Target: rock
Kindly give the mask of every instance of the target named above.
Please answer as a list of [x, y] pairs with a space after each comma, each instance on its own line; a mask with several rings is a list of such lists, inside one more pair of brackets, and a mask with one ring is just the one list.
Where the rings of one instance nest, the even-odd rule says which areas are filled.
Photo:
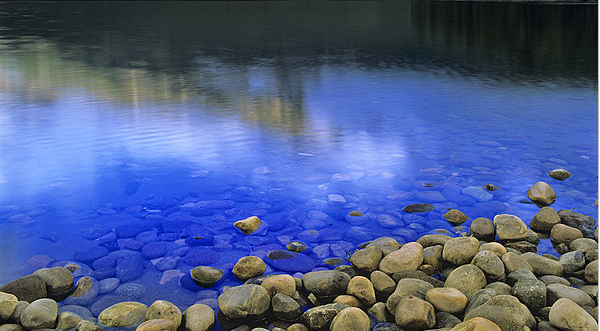
[[77, 325], [73, 331], [104, 331], [104, 329], [99, 325], [98, 324], [91, 321], [85, 320], [81, 320]]
[[306, 255], [299, 253], [289, 251], [285, 250], [273, 250], [268, 252], [264, 259], [265, 263], [266, 262], [275, 269], [283, 271], [292, 273], [297, 272], [308, 272], [316, 267], [315, 261]]
[[145, 315], [148, 307], [142, 303], [130, 301], [125, 301], [113, 305], [103, 310], [98, 317], [98, 322], [109, 327], [122, 327], [135, 325], [141, 322]]
[[179, 308], [172, 303], [168, 301], [164, 300], [155, 300], [148, 308], [145, 314], [144, 320], [147, 321], [157, 319], [165, 319], [174, 322], [175, 328], [171, 331], [175, 331], [180, 325], [182, 320], [182, 314]]
[[23, 327], [21, 325], [17, 324], [3, 324], [1, 325], [0, 326], [0, 331], [24, 331]]
[[383, 297], [387, 297], [393, 293], [396, 287], [396, 282], [389, 276], [381, 271], [377, 270], [370, 273], [370, 280], [376, 292], [377, 293], [381, 293]]
[[489, 288], [485, 288], [476, 292], [469, 301], [469, 302], [464, 312], [465, 317], [471, 310], [472, 310], [484, 304], [490, 300], [490, 299], [499, 294], [493, 289]]
[[326, 271], [321, 271], [309, 272], [302, 276], [302, 282], [305, 289], [309, 292], [313, 293], [318, 297], [322, 297], [335, 296], [346, 293], [347, 286], [351, 279], [349, 275], [343, 272], [334, 270], [328, 270]]
[[309, 331], [309, 329], [303, 324], [299, 323], [295, 323], [291, 325], [285, 330], [288, 331]]
[[504, 331], [493, 322], [486, 318], [480, 317], [476, 317], [471, 319], [466, 320], [458, 324], [449, 331]]
[[479, 248], [479, 242], [476, 238], [472, 237], [458, 237], [447, 241], [444, 246], [442, 254], [443, 259], [453, 264], [457, 265], [461, 265], [470, 262], [477, 253]]
[[530, 311], [535, 312], [542, 308], [546, 306], [546, 286], [543, 282], [536, 279], [530, 279], [524, 278], [517, 281], [514, 285], [512, 291], [513, 295], [516, 297], [524, 304], [528, 307]]
[[261, 286], [252, 284], [247, 284], [226, 289], [218, 298], [218, 304], [221, 312], [229, 318], [237, 319], [242, 318], [260, 318], [266, 313], [270, 306], [270, 297], [268, 291]]
[[8, 321], [12, 323], [16, 323], [16, 324], [20, 323], [20, 316], [21, 314], [28, 305], [29, 307], [29, 303], [25, 301], [19, 301], [11, 316], [9, 317]]
[[571, 177], [572, 175], [570, 172], [565, 169], [559, 168], [561, 169], [556, 169], [552, 170], [549, 172], [547, 173], [553, 178], [559, 180], [565, 180]]
[[408, 213], [423, 213], [431, 211], [434, 209], [433, 205], [432, 205], [428, 203], [421, 203], [417, 204], [411, 204], [403, 208], [403, 212], [404, 211]]
[[10, 282], [0, 287], [0, 292], [3, 292], [15, 295], [19, 301], [23, 301], [32, 302], [38, 299], [45, 298], [47, 294], [45, 281], [40, 277], [36, 275], [28, 275]]
[[585, 257], [583, 253], [579, 251], [573, 251], [564, 254], [560, 257], [559, 262], [563, 267], [563, 273], [568, 274], [572, 274], [579, 270], [582, 270], [586, 265]]
[[232, 272], [237, 279], [244, 281], [250, 278], [257, 276], [262, 275], [266, 269], [266, 265], [259, 257], [253, 256], [247, 256], [239, 259], [235, 265]]
[[563, 266], [558, 262], [531, 252], [529, 252], [521, 255], [521, 256], [533, 269], [533, 271], [536, 276], [551, 275], [562, 276], [563, 272]]
[[554, 203], [557, 197], [554, 191], [551, 186], [544, 182], [540, 181], [532, 186], [527, 192], [529, 199], [533, 202], [539, 207], [549, 206]]
[[92, 262], [102, 257], [107, 255], [109, 252], [107, 248], [102, 246], [96, 246], [91, 248], [86, 249], [75, 252], [73, 256], [73, 260], [77, 261], [91, 265]]
[[494, 225], [492, 221], [486, 218], [481, 217], [473, 220], [471, 223], [469, 230], [469, 234], [474, 237], [481, 240], [494, 240], [495, 236], [495, 229]]
[[585, 254], [590, 251], [596, 250], [598, 249], [598, 245], [597, 241], [594, 240], [589, 238], [577, 238], [579, 239], [574, 239], [569, 245], [570, 249], [573, 251], [580, 251]]
[[93, 301], [97, 296], [99, 292], [99, 288], [98, 281], [91, 277], [86, 276], [79, 279], [76, 284], [74, 289], [68, 297], [63, 302], [70, 305], [84, 305], [89, 303]]
[[563, 209], [558, 212], [562, 223], [580, 230], [585, 238], [593, 238], [597, 239], [594, 235], [597, 223], [595, 219], [589, 216], [572, 211], [571, 210]]
[[593, 299], [589, 295], [583, 291], [579, 289], [561, 284], [551, 284], [547, 286], [547, 304], [549, 305], [553, 304], [558, 300], [562, 298], [566, 298], [574, 302], [580, 306], [584, 307], [585, 306], [592, 307], [596, 306]]
[[443, 251], [443, 246], [441, 245], [434, 245], [436, 246], [431, 246], [424, 249], [424, 255], [423, 264], [428, 264], [430, 265], [437, 270], [438, 270], [442, 267], [443, 263], [442, 255]]
[[556, 283], [562, 284], [568, 286], [570, 285], [569, 281], [561, 277], [552, 275], [545, 275], [538, 278], [542, 281], [547, 285], [553, 284]]
[[527, 236], [527, 227], [525, 223], [518, 217], [514, 215], [504, 214], [500, 214], [495, 216], [493, 222], [495, 226], [498, 240], [504, 241], [502, 240], [515, 241], [524, 240]]
[[431, 235], [426, 235], [419, 238], [417, 241], [421, 246], [425, 248], [428, 247], [432, 246], [441, 245], [443, 246], [449, 240], [454, 238], [452, 237], [441, 234], [429, 234]]
[[286, 244], [286, 248], [291, 251], [296, 252], [301, 252], [307, 249], [307, 245], [299, 241], [290, 241]]
[[82, 317], [70, 312], [63, 312], [58, 315], [57, 322], [55, 328], [57, 330], [69, 330], [75, 328], [77, 325], [82, 319]]
[[379, 237], [369, 243], [366, 248], [372, 247], [376, 247], [380, 248], [383, 254], [383, 256], [387, 255], [390, 253], [399, 249], [401, 245], [396, 241], [396, 239], [389, 237]]
[[504, 264], [505, 269], [506, 273], [510, 274], [512, 272], [518, 269], [524, 268], [529, 270], [533, 272], [533, 267], [521, 256], [515, 253], [511, 252], [507, 252], [506, 254], [502, 255], [501, 259]]
[[559, 331], [561, 330], [555, 327], [547, 320], [543, 320], [538, 323], [538, 331]]
[[397, 287], [393, 293], [389, 297], [386, 302], [386, 306], [390, 312], [395, 312], [396, 307], [401, 298], [409, 295], [415, 297], [419, 298], [424, 300], [428, 291], [434, 288], [431, 284], [427, 282], [422, 280], [409, 278], [405, 278], [398, 281]]
[[388, 311], [386, 306], [385, 303], [381, 302], [377, 302], [372, 307], [368, 309], [368, 313], [373, 316], [374, 319], [379, 322], [394, 322], [394, 318], [392, 314]]
[[583, 233], [579, 229], [563, 224], [557, 224], [552, 227], [550, 234], [550, 237], [554, 243], [564, 243], [569, 244], [574, 240], [579, 238], [583, 238]]
[[380, 261], [379, 268], [382, 271], [388, 274], [393, 274], [393, 273], [405, 270], [416, 270], [420, 266], [423, 261], [423, 247], [419, 244], [415, 242], [411, 242], [404, 245], [398, 250], [387, 255]]
[[68, 269], [61, 267], [55, 267], [51, 268], [46, 268], [40, 269], [34, 272], [33, 275], [36, 275], [43, 279], [46, 284], [46, 288], [47, 296], [51, 298], [56, 300], [60, 300], [64, 299], [73, 288], [74, 284], [74, 278], [72, 273]]
[[598, 330], [598, 325], [595, 319], [588, 313], [574, 302], [566, 298], [561, 298], [552, 305], [549, 316], [550, 323], [555, 326], [564, 330], [579, 331], [594, 331]]
[[426, 296], [426, 300], [432, 304], [436, 309], [438, 311], [449, 312], [447, 313], [456, 314], [460, 313], [466, 308], [468, 301], [467, 297], [462, 293], [456, 289], [452, 288], [434, 288], [427, 291]]
[[279, 275], [270, 275], [265, 278], [260, 285], [266, 289], [271, 297], [278, 293], [282, 293], [292, 297], [296, 291], [296, 281], [292, 276], [284, 274]]
[[514, 271], [507, 275], [505, 282], [511, 286], [513, 286], [516, 282], [520, 280], [525, 279], [537, 280], [536, 276], [529, 270], [524, 268], [520, 269], [518, 269]]
[[586, 252], [585, 255], [586, 262], [590, 263], [591, 262], [595, 260], [598, 260], [598, 249], [593, 249]]
[[444, 287], [449, 287], [457, 289], [465, 295], [469, 300], [473, 295], [473, 294], [487, 285], [487, 283], [485, 275], [481, 269], [474, 265], [462, 265], [457, 268], [448, 275]]
[[257, 230], [260, 225], [262, 221], [257, 217], [256, 216], [252, 216], [245, 219], [235, 222], [234, 225], [237, 228], [243, 233], [247, 235], [251, 234]]
[[311, 330], [325, 330], [329, 329], [330, 324], [337, 314], [344, 309], [347, 308], [347, 305], [335, 303], [333, 304], [328, 304], [312, 308], [308, 310], [301, 316], [301, 320], [303, 324], [307, 326]]
[[330, 331], [370, 331], [370, 320], [367, 314], [360, 309], [352, 307], [348, 307], [340, 311], [333, 319], [330, 326]]
[[402, 330], [397, 324], [393, 323], [378, 323], [373, 327], [373, 331], [402, 331]]
[[409, 295], [407, 296], [401, 297], [395, 309], [395, 321], [401, 328], [416, 329], [420, 329], [422, 330], [431, 328], [436, 324], [434, 307], [428, 302], [413, 296]]
[[120, 282], [118, 278], [108, 278], [101, 280], [98, 282], [98, 286], [99, 294], [103, 294], [112, 292], [119, 286]]
[[52, 328], [55, 326], [58, 315], [58, 308], [57, 304], [53, 299], [43, 298], [34, 301], [26, 308], [22, 311], [20, 318], [20, 324], [27, 329], [37, 329]]
[[544, 232], [549, 232], [553, 226], [561, 222], [560, 216], [558, 214], [553, 208], [549, 207], [542, 207], [533, 218], [529, 224], [531, 228], [537, 231]]
[[143, 322], [136, 329], [136, 331], [176, 331], [177, 327], [174, 321], [166, 319], [154, 319]]
[[467, 216], [462, 212], [458, 210], [454, 209], [450, 209], [450, 210], [443, 215], [443, 216], [448, 222], [454, 226], [457, 226], [463, 223], [470, 218]]
[[277, 318], [282, 320], [291, 322], [297, 320], [303, 313], [302, 309], [296, 300], [285, 294], [281, 293], [276, 293], [273, 297], [271, 301], [273, 313]]
[[[85, 319], [91, 320], [94, 319], [94, 314], [88, 309], [82, 306], [74, 305], [64, 305], [59, 308], [59, 313], [66, 312], [70, 312]], [[98, 311], [98, 316], [99, 314], [102, 311]]]
[[363, 307], [363, 304], [355, 297], [351, 295], [339, 295], [333, 300], [333, 304], [334, 303], [344, 304], [350, 307], [354, 307], [361, 308]]
[[215, 323], [215, 313], [212, 308], [206, 305], [202, 304], [194, 304], [186, 309], [183, 314], [182, 319], [182, 331], [208, 331], [213, 330]]
[[374, 288], [372, 283], [366, 277], [360, 276], [354, 276], [348, 284], [346, 293], [355, 297], [364, 304], [368, 307], [372, 306], [376, 301], [376, 297]]
[[148, 259], [153, 259], [157, 258], [162, 257], [167, 254], [167, 244], [164, 242], [150, 242], [152, 243], [148, 243], [143, 246], [141, 252], [144, 257]]
[[524, 325], [530, 329], [535, 329], [536, 325], [535, 319], [527, 307], [521, 303], [519, 301], [516, 297], [505, 295], [499, 295], [492, 298], [484, 304], [472, 310], [465, 316], [465, 320], [477, 317], [483, 317], [489, 319], [497, 325], [504, 331], [522, 331]]
[[441, 311], [437, 312], [436, 313], [436, 321], [435, 328], [438, 329], [448, 329], [452, 328], [462, 322], [461, 321], [461, 320], [455, 316], [449, 313]]
[[481, 186], [470, 186], [462, 189], [462, 194], [470, 196], [479, 201], [488, 201], [493, 199], [493, 195], [488, 192], [487, 192], [485, 188]]
[[537, 245], [526, 241], [517, 241], [515, 242], [509, 242], [505, 243], [505, 247], [508, 249], [512, 249], [521, 253], [529, 252], [533, 252], [536, 253], [537, 251]]
[[493, 253], [489, 251], [481, 251], [475, 255], [471, 263], [476, 266], [480, 268], [485, 274], [487, 279], [493, 281], [502, 279], [505, 275], [505, 268], [504, 264], [500, 258]]
[[207, 288], [211, 287], [221, 279], [223, 275], [223, 270], [217, 268], [206, 266], [199, 266], [194, 268], [190, 271], [190, 275], [196, 284], [203, 287]]
[[115, 268], [116, 272], [116, 276], [122, 283], [131, 281], [135, 280], [140, 277], [144, 269], [144, 261], [142, 257], [137, 253], [135, 254], [128, 254], [121, 256], [117, 259], [117, 263]]
[[0, 321], [5, 321], [9, 319], [17, 307], [19, 302], [18, 298], [14, 295], [9, 293], [0, 292]]
[[379, 247], [373, 246], [363, 249], [355, 251], [352, 255], [350, 259], [350, 263], [359, 270], [363, 270], [367, 272], [371, 272], [377, 269], [381, 260], [383, 257], [382, 251]]
[[400, 281], [401, 279], [408, 278], [422, 280], [429, 283], [435, 287], [443, 287], [444, 283], [440, 280], [436, 278], [429, 276], [422, 271], [418, 270], [409, 270], [405, 271], [401, 271], [393, 274], [392, 277], [395, 281]]
[[598, 284], [598, 260], [594, 260], [586, 266], [585, 271], [585, 279], [588, 283], [593, 284]]

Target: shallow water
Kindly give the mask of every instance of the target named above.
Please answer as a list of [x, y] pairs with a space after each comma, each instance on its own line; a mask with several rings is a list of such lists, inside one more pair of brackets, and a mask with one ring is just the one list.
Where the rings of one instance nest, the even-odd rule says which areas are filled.
[[[344, 257], [360, 243], [379, 236], [391, 236], [404, 243], [443, 228], [455, 234], [468, 230], [471, 219], [513, 213], [528, 223], [539, 209], [527, 200], [526, 190], [537, 181], [547, 181], [557, 193], [556, 210], [568, 208], [597, 218], [597, 188], [597, 6], [589, 5], [377, 2], [153, 3], [3, 3], [0, 7], [0, 247], [0, 284], [45, 265], [63, 265], [81, 250], [103, 246], [113, 252], [157, 241], [166, 242], [168, 255], [184, 255], [174, 266], [158, 271], [155, 259], [144, 259], [145, 269], [134, 282], [144, 285], [145, 291], [120, 291], [116, 299], [137, 300], [149, 304], [157, 298], [173, 301], [183, 309], [200, 299], [213, 299], [221, 286], [239, 284], [229, 273], [219, 285], [196, 293], [180, 285], [179, 276], [188, 272], [202, 255], [204, 263], [230, 270], [237, 258], [282, 247], [291, 238], [306, 242], [318, 267], [326, 257]], [[247, 238], [232, 227], [232, 222], [256, 214], [268, 225]], [[447, 208], [457, 208], [472, 218], [455, 230], [441, 217]], [[435, 210], [425, 214], [407, 214], [401, 210], [405, 205], [424, 202], [434, 203]], [[548, 177], [547, 171], [566, 167], [574, 176], [563, 182]], [[204, 246], [191, 246], [183, 240], [198, 233], [215, 239]], [[368, 216], [362, 225], [349, 224], [344, 216], [356, 209]], [[547, 240], [541, 241], [539, 253], [555, 253]], [[488, 193], [481, 187], [491, 182], [500, 188]]]

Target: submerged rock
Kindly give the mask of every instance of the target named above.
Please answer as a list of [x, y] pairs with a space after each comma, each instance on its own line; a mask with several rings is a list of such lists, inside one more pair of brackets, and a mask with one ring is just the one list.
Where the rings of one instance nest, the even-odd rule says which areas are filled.
[[432, 205], [428, 203], [421, 203], [417, 204], [411, 204], [403, 208], [403, 212], [404, 211], [408, 213], [423, 213], [431, 211], [434, 209], [433, 205]]
[[270, 306], [271, 299], [267, 290], [259, 285], [247, 284], [226, 289], [218, 298], [218, 303], [220, 310], [226, 317], [235, 319], [244, 318], [249, 318], [253, 319], [262, 317], [266, 313]]
[[555, 169], [547, 173], [553, 178], [559, 180], [565, 180], [571, 177], [572, 175], [570, 172], [565, 169], [559, 168], [561, 169]]
[[539, 208], [546, 206], [552, 205], [555, 201], [557, 197], [554, 191], [551, 186], [544, 182], [540, 181], [531, 187], [527, 192], [529, 199], [536, 204]]

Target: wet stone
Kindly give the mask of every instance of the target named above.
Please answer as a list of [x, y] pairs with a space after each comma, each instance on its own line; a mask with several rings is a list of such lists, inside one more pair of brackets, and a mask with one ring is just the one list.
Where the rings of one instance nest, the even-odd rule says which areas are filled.
[[191, 270], [190, 274], [192, 278], [199, 286], [206, 287], [211, 287], [223, 277], [223, 270], [217, 268], [206, 266], [198, 266]]
[[575, 273], [577, 271], [585, 268], [586, 262], [583, 253], [579, 251], [574, 251], [563, 254], [560, 258], [558, 262], [562, 264], [564, 273], [569, 274]]
[[514, 215], [505, 214], [495, 215], [493, 222], [496, 228], [496, 233], [499, 240], [505, 240], [516, 241], [525, 239], [527, 236], [527, 227], [523, 221], [518, 217]]
[[539, 207], [548, 206], [554, 203], [557, 197], [554, 191], [551, 186], [544, 182], [540, 181], [532, 186], [527, 192], [529, 199], [533, 202]]
[[424, 251], [422, 246], [418, 243], [412, 242], [404, 245], [398, 250], [387, 255], [380, 261], [379, 268], [382, 271], [388, 274], [393, 274], [393, 273], [405, 270], [416, 270], [421, 264], [423, 260], [423, 255]]
[[182, 317], [182, 327], [183, 331], [207, 331], [211, 330], [214, 326], [215, 322], [215, 314], [212, 308], [206, 305], [200, 304], [194, 304], [185, 310]]
[[346, 293], [347, 286], [351, 279], [349, 275], [340, 271], [333, 270], [331, 271], [321, 271], [309, 272], [302, 276], [302, 280], [304, 288], [318, 297], [323, 297], [334, 296]]
[[574, 302], [580, 306], [585, 306], [594, 307], [595, 305], [594, 301], [588, 294], [583, 291], [579, 289], [561, 284], [551, 284], [547, 286], [547, 301], [548, 305], [554, 304], [558, 300], [562, 298], [566, 298]]
[[261, 275], [265, 271], [266, 267], [265, 263], [259, 258], [255, 256], [246, 256], [238, 260], [234, 267], [232, 272], [237, 279], [244, 281], [250, 278]]
[[526, 306], [519, 302], [519, 301], [516, 297], [505, 295], [499, 295], [492, 298], [484, 304], [471, 310], [465, 317], [466, 320], [476, 317], [481, 317], [489, 319], [497, 325], [504, 331], [519, 331], [523, 330], [523, 326], [527, 326], [530, 329], [535, 329], [536, 323], [534, 317]]
[[401, 298], [398, 303], [395, 309], [395, 321], [401, 328], [416, 329], [420, 329], [422, 330], [434, 327], [436, 321], [434, 308], [430, 303], [419, 298], [408, 295]]
[[146, 321], [153, 320], [157, 320], [164, 319], [172, 321], [174, 325], [173, 331], [177, 329], [181, 323], [182, 318], [182, 314], [178, 307], [172, 303], [168, 301], [164, 300], [155, 300], [146, 311], [144, 319]]
[[486, 288], [480, 290], [475, 293], [469, 301], [464, 313], [466, 315], [472, 310], [482, 305], [488, 301], [495, 296], [501, 294], [490, 288]]
[[550, 275], [562, 276], [563, 272], [563, 266], [557, 261], [552, 260], [548, 258], [538, 255], [534, 253], [529, 252], [521, 255], [521, 256], [533, 269], [533, 271], [537, 276]]
[[347, 307], [339, 312], [334, 318], [331, 323], [330, 330], [333, 331], [369, 331], [370, 327], [370, 319], [367, 314], [358, 308], [351, 307]]
[[403, 208], [403, 212], [404, 211], [408, 213], [423, 213], [428, 212], [434, 210], [434, 206], [428, 203], [420, 203], [418, 204], [412, 204], [407, 206]]
[[484, 273], [489, 280], [493, 281], [497, 280], [501, 280], [505, 275], [505, 268], [503, 263], [500, 258], [493, 253], [489, 251], [483, 251], [476, 254], [473, 259], [471, 263], [480, 268]]
[[98, 288], [99, 294], [103, 294], [113, 292], [119, 286], [120, 282], [121, 281], [117, 278], [105, 278], [107, 279], [103, 279], [98, 282]]
[[542, 207], [533, 218], [530, 223], [531, 229], [538, 231], [549, 232], [553, 226], [561, 222], [560, 216], [558, 214], [553, 208], [549, 207]]
[[127, 300], [138, 300], [142, 297], [146, 290], [146, 287], [142, 284], [129, 282], [124, 284], [119, 285], [115, 291], [115, 294]]
[[549, 319], [551, 323], [559, 328], [567, 330], [594, 331], [598, 330], [598, 325], [595, 319], [588, 313], [574, 302], [568, 299], [564, 298], [559, 300], [558, 300], [553, 304], [549, 315]]
[[218, 253], [210, 249], [203, 249], [195, 248], [189, 251], [183, 258], [182, 261], [186, 264], [194, 267], [200, 265], [209, 265], [215, 263], [219, 258]]
[[258, 318], [263, 316], [267, 311], [269, 309], [271, 300], [267, 290], [258, 285], [248, 284], [229, 288], [218, 297], [218, 304], [221, 312], [226, 316], [233, 319], [246, 318]]
[[176, 331], [178, 327], [174, 321], [166, 319], [151, 319], [140, 324], [136, 329], [136, 331]]
[[335, 303], [333, 304], [328, 304], [312, 308], [303, 313], [301, 317], [302, 323], [306, 325], [311, 330], [328, 330], [331, 323], [335, 316], [342, 310], [348, 306], [344, 304]]
[[14, 310], [8, 319], [9, 322], [14, 323], [20, 323], [20, 315], [29, 304], [28, 302], [24, 301], [18, 301], [18, 302]]
[[259, 227], [262, 221], [257, 217], [256, 216], [252, 216], [245, 219], [235, 222], [234, 225], [237, 228], [243, 233], [247, 235], [251, 234], [256, 231]]
[[117, 263], [115, 268], [116, 272], [116, 277], [122, 282], [126, 282], [135, 280], [141, 276], [144, 269], [144, 260], [140, 255], [136, 254], [129, 254], [121, 256], [117, 259]]
[[486, 218], [481, 217], [473, 220], [470, 226], [469, 233], [476, 238], [482, 240], [493, 240], [495, 237], [495, 229], [494, 225], [492, 221]]
[[50, 328], [54, 327], [58, 316], [58, 307], [55, 301], [51, 299], [43, 298], [34, 301], [26, 308], [22, 311], [20, 318], [20, 324], [27, 329], [37, 329]]
[[264, 259], [264, 261], [277, 270], [293, 273], [296, 272], [308, 272], [316, 267], [315, 261], [308, 256], [302, 253], [297, 253], [285, 250], [273, 250], [268, 252]]
[[453, 288], [434, 288], [427, 291], [426, 296], [426, 300], [432, 304], [436, 309], [437, 311], [441, 311], [446, 312], [453, 314], [460, 313], [466, 308], [468, 301], [467, 297], [459, 291]]
[[570, 172], [565, 169], [560, 168], [558, 169], [551, 170], [550, 172], [547, 173], [553, 178], [559, 180], [565, 180], [571, 177], [572, 175]]
[[298, 303], [288, 295], [282, 293], [278, 293], [273, 296], [272, 301], [272, 307], [274, 315], [278, 318], [285, 321], [294, 321], [298, 319], [303, 313], [302, 309]]
[[63, 299], [74, 286], [74, 278], [72, 273], [67, 269], [60, 267], [54, 267], [52, 268], [46, 268], [40, 269], [33, 273], [33, 275], [36, 275], [43, 279], [46, 284], [46, 290], [48, 297], [58, 300]]
[[580, 230], [585, 238], [594, 238], [594, 230], [597, 224], [596, 220], [589, 216], [566, 209], [558, 211], [562, 223]]
[[536, 312], [540, 309], [546, 306], [546, 285], [542, 282], [536, 279], [530, 279], [524, 278], [517, 281], [514, 285], [512, 290], [513, 294], [517, 298], [528, 307], [531, 312]]
[[444, 260], [456, 265], [460, 265], [471, 262], [472, 258], [477, 254], [479, 247], [479, 242], [476, 238], [472, 237], [461, 237], [448, 240], [445, 244], [443, 248], [442, 256]]
[[7, 293], [0, 292], [0, 321], [4, 321], [9, 319], [17, 307], [19, 301], [15, 295]]
[[68, 304], [79, 305], [85, 305], [93, 301], [97, 296], [99, 292], [99, 286], [97, 280], [88, 276], [79, 279], [76, 284], [74, 289], [68, 297], [63, 301]]
[[73, 260], [81, 262], [90, 264], [97, 259], [107, 255], [109, 252], [107, 248], [102, 246], [98, 246], [86, 249], [75, 252], [73, 256]]
[[132, 326], [139, 323], [143, 319], [148, 308], [147, 306], [139, 302], [125, 301], [126, 302], [121, 302], [111, 306], [103, 310], [98, 317], [98, 321], [105, 326], [114, 327]]
[[469, 264], [460, 266], [449, 274], [444, 286], [454, 288], [465, 294], [470, 299], [474, 293], [483, 288], [487, 285], [486, 277], [482, 270], [475, 266]]
[[455, 209], [452, 209], [447, 212], [443, 216], [448, 222], [454, 226], [460, 225], [461, 224], [465, 222], [469, 217], [464, 214], [464, 213], [460, 211]]
[[390, 312], [395, 312], [396, 307], [401, 298], [408, 295], [416, 297], [425, 300], [427, 291], [428, 291], [435, 287], [429, 283], [425, 281], [417, 279], [408, 278], [398, 281], [395, 291], [390, 295], [386, 302], [386, 306]]
[[63, 312], [58, 315], [57, 322], [55, 328], [57, 330], [69, 330], [77, 326], [77, 325], [82, 319], [82, 317], [70, 312]]

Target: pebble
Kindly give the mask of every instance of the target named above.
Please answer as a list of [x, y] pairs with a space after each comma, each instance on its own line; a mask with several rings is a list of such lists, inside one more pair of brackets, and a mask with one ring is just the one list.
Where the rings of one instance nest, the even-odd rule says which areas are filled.
[[256, 216], [252, 216], [245, 219], [235, 222], [234, 225], [237, 228], [245, 235], [249, 235], [256, 231], [259, 227], [260, 226], [262, 221]]
[[493, 240], [495, 237], [495, 228], [493, 222], [486, 218], [481, 217], [474, 219], [471, 223], [469, 230], [469, 234], [474, 237], [481, 240]]
[[395, 319], [396, 323], [402, 328], [413, 329], [421, 329], [421, 330], [433, 328], [436, 321], [434, 307], [428, 302], [419, 298], [410, 295], [401, 297], [394, 311]]
[[477, 317], [483, 317], [493, 322], [504, 331], [522, 331], [524, 326], [525, 326], [532, 330], [536, 328], [536, 323], [534, 317], [526, 306], [519, 302], [519, 300], [515, 297], [507, 295], [498, 295], [493, 297], [485, 303], [473, 309], [466, 314], [464, 318], [467, 320]]
[[406, 205], [402, 210], [408, 213], [425, 213], [434, 210], [434, 206], [428, 203], [420, 203], [418, 204], [411, 204], [407, 206]]
[[556, 327], [567, 330], [588, 331], [594, 331], [598, 330], [598, 325], [596, 320], [587, 312], [574, 302], [566, 298], [561, 298], [554, 303], [550, 311], [549, 318], [550, 322]]
[[444, 287], [449, 287], [457, 289], [470, 299], [477, 291], [484, 288], [487, 284], [486, 277], [482, 270], [474, 265], [466, 264], [460, 266], [450, 273], [447, 278]]
[[538, 211], [529, 224], [531, 228], [537, 231], [548, 232], [552, 229], [553, 226], [560, 223], [561, 221], [560, 217], [556, 211], [553, 208], [545, 206], [547, 207], [543, 207]]
[[462, 212], [458, 210], [454, 209], [450, 209], [449, 211], [445, 213], [443, 217], [451, 224], [455, 226], [462, 224], [467, 220], [470, 218], [467, 216]]
[[571, 177], [572, 175], [570, 172], [565, 169], [559, 168], [561, 169], [556, 169], [552, 170], [549, 172], [547, 173], [553, 178], [559, 180], [565, 180]]
[[346, 294], [346, 290], [351, 279], [349, 275], [343, 272], [334, 270], [328, 270], [326, 271], [315, 271], [307, 273], [302, 276], [302, 282], [305, 290], [312, 293], [318, 297], [324, 297], [335, 296], [343, 294]]
[[441, 311], [446, 312], [453, 314], [457, 314], [462, 312], [466, 308], [468, 301], [467, 297], [462, 293], [456, 289], [452, 288], [434, 288], [427, 291], [426, 296], [426, 300], [430, 303], [435, 307], [437, 311]]
[[479, 246], [479, 242], [476, 238], [472, 237], [461, 237], [457, 238], [453, 238], [449, 240], [444, 244], [442, 253], [442, 257], [444, 260], [456, 265], [460, 265], [471, 262], [473, 258], [478, 252]]
[[263, 316], [269, 308], [271, 299], [267, 290], [261, 286], [252, 284], [247, 284], [226, 289], [218, 298], [218, 303], [220, 311], [227, 317], [235, 319], [244, 318], [258, 318]]
[[366, 272], [371, 272], [377, 270], [380, 262], [383, 257], [383, 252], [379, 247], [375, 246], [367, 246], [366, 248], [359, 250], [355, 251], [352, 255], [350, 259], [350, 263], [355, 267], [360, 270], [364, 270]]
[[70, 312], [63, 312], [58, 315], [58, 316], [55, 328], [57, 330], [69, 330], [75, 328], [77, 325], [82, 319], [82, 317]]
[[272, 301], [272, 306], [273, 314], [278, 318], [282, 320], [291, 322], [297, 320], [303, 313], [302, 309], [296, 300], [285, 294], [281, 293], [278, 293], [273, 296]]
[[536, 204], [539, 208], [546, 206], [552, 205], [555, 201], [557, 197], [554, 191], [551, 186], [544, 182], [540, 181], [533, 185], [527, 192], [529, 199]]
[[145, 314], [144, 321], [157, 320], [165, 319], [171, 321], [174, 327], [173, 327], [172, 331], [175, 331], [180, 326], [182, 319], [182, 314], [179, 308], [172, 303], [168, 301], [164, 300], [156, 300], [147, 309]]
[[305, 325], [311, 330], [323, 330], [328, 329], [331, 323], [337, 314], [348, 306], [344, 304], [332, 303], [333, 304], [328, 304], [311, 308], [302, 314], [300, 321]]
[[103, 310], [98, 317], [98, 320], [100, 324], [110, 327], [122, 327], [136, 325], [143, 319], [148, 309], [148, 307], [142, 303], [130, 301], [125, 301], [113, 305]]
[[379, 262], [379, 269], [388, 274], [393, 274], [393, 273], [405, 270], [416, 270], [420, 266], [423, 261], [423, 256], [424, 250], [420, 243], [412, 242], [404, 245], [398, 250], [387, 255]]
[[583, 238], [583, 233], [579, 229], [563, 224], [555, 224], [552, 228], [550, 233], [550, 237], [554, 243], [561, 243], [570, 244], [574, 240], [579, 238]]
[[15, 295], [8, 293], [0, 292], [0, 321], [4, 321], [9, 319], [17, 307], [19, 300]]
[[58, 308], [57, 304], [53, 299], [43, 298], [34, 301], [24, 309], [20, 316], [20, 324], [26, 329], [37, 329], [52, 328], [55, 326], [58, 315]]
[[331, 323], [330, 330], [333, 331], [369, 331], [370, 327], [370, 319], [366, 313], [358, 308], [352, 307], [348, 307], [341, 310], [333, 319]]
[[166, 319], [154, 319], [143, 322], [136, 329], [136, 331], [175, 331], [179, 328], [174, 321]]
[[214, 267], [204, 266], [199, 266], [194, 268], [190, 272], [190, 274], [195, 283], [196, 283], [200, 286], [205, 287], [211, 287], [220, 280], [223, 276], [223, 270]]
[[262, 259], [255, 256], [247, 256], [239, 259], [233, 268], [232, 272], [237, 279], [244, 281], [250, 278], [257, 276], [262, 275], [266, 269], [266, 266]]

